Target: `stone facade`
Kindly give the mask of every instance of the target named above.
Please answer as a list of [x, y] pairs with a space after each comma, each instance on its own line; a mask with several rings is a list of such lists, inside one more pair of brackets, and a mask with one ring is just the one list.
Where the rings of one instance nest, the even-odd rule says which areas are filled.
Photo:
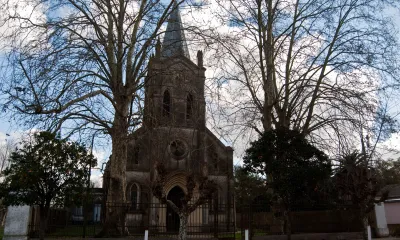
[[[170, 198], [169, 192], [177, 187], [185, 192], [185, 177], [188, 172], [199, 172], [206, 174], [218, 184], [218, 190], [213, 201], [230, 206], [227, 209], [233, 209], [233, 149], [223, 144], [206, 126], [206, 118], [204, 88], [206, 70], [203, 66], [203, 55], [200, 50], [197, 55], [197, 65], [190, 60], [180, 18], [178, 8], [171, 14], [164, 39], [163, 44], [158, 41], [155, 55], [151, 58], [148, 68], [148, 74], [145, 80], [145, 101], [143, 126], [133, 133], [133, 139], [128, 146], [128, 158], [126, 175], [127, 181], [127, 200], [131, 202], [133, 208], [140, 208], [141, 203], [158, 203], [157, 199], [152, 196], [150, 187], [151, 181], [154, 177], [154, 168], [156, 161], [162, 161], [170, 173], [165, 191]], [[147, 219], [150, 223], [163, 225], [168, 220], [165, 213], [147, 212], [143, 211], [140, 219]]]

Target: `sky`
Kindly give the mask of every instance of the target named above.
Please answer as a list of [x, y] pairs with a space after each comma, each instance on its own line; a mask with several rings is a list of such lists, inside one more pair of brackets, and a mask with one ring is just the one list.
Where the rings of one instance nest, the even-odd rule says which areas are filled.
[[[22, 126], [15, 123], [10, 123], [6, 116], [0, 116], [0, 144], [4, 144], [5, 140], [9, 138], [13, 138], [17, 139], [21, 137], [26, 129]], [[110, 148], [102, 146], [103, 147], [94, 146], [93, 154], [97, 157], [99, 163], [97, 168], [101, 168], [103, 163], [107, 161], [109, 157], [110, 153]], [[400, 133], [394, 134], [381, 145], [400, 151]], [[394, 17], [397, 28], [397, 32], [400, 32], [400, 15], [397, 11], [389, 8], [386, 15]], [[101, 173], [98, 169], [94, 169], [92, 173], [92, 181], [96, 183], [96, 186], [100, 186], [101, 182]], [[397, 99], [392, 99], [393, 105], [389, 106], [390, 110], [394, 113], [400, 112], [400, 105], [396, 104]], [[383, 156], [387, 159], [400, 157], [400, 154], [395, 154], [392, 152], [389, 153], [385, 151]], [[239, 164], [241, 161], [241, 152], [236, 152], [235, 161], [234, 159], [235, 164]], [[233, 147], [240, 150], [240, 146], [235, 146]], [[195, 55], [191, 53], [192, 61]], [[400, 33], [398, 36], [400, 42]], [[3, 96], [0, 96], [0, 100], [1, 100]], [[398, 115], [398, 119], [400, 122], [400, 118]], [[5, 31], [1, 29], [0, 27], [0, 31]], [[0, 56], [1, 58], [1, 51]]]

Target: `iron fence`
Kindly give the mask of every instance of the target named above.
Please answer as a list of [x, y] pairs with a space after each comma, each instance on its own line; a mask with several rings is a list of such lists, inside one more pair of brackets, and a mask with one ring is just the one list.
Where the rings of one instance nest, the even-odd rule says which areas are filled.
[[[143, 236], [146, 229], [150, 236], [156, 237], [177, 238], [180, 222], [179, 216], [165, 204], [134, 203], [128, 204], [119, 204], [109, 203], [105, 205], [97, 204], [89, 205], [85, 208], [80, 206], [62, 209], [52, 209], [47, 224], [46, 235], [50, 237], [94, 237], [102, 230], [106, 211], [123, 213], [123, 233], [130, 236]], [[238, 205], [236, 209], [232, 206], [224, 204], [213, 205], [207, 204], [200, 206], [189, 215], [187, 223], [188, 239], [234, 239], [239, 240], [244, 238], [244, 229], [249, 229], [251, 239], [255, 239], [259, 236], [274, 235], [281, 235], [285, 233], [286, 223], [282, 212], [264, 203], [258, 204]], [[293, 207], [290, 214], [292, 234], [303, 233], [324, 233], [347, 232], [357, 232], [361, 230], [358, 214], [359, 210], [353, 206], [345, 206], [320, 205], [307, 207], [301, 206]], [[30, 237], [38, 237], [39, 232], [38, 209], [33, 208], [30, 229]]]
[[5, 208], [0, 207], [0, 226], [1, 228], [4, 224], [7, 210], [7, 208], [3, 207]]
[[[317, 205], [313, 206], [293, 206], [289, 214], [289, 218], [291, 223], [291, 234], [323, 233], [356, 232], [362, 231], [362, 227], [359, 216], [359, 209], [354, 206], [346, 205]], [[257, 239], [256, 236], [277, 235], [281, 235], [286, 234], [287, 228], [287, 222], [282, 211], [278, 209], [274, 209], [270, 206], [265, 206], [265, 204], [250, 204], [238, 206], [236, 216], [238, 232], [235, 237], [239, 239], [244, 239], [244, 233], [247, 228], [250, 234], [250, 239]]]
[[[176, 237], [179, 231], [180, 219], [178, 215], [171, 208], [164, 204], [134, 203], [136, 204], [119, 204], [109, 203], [100, 207], [95, 205], [87, 207], [75, 207], [59, 210], [52, 210], [47, 223], [46, 236], [94, 237], [102, 230], [105, 216], [105, 211], [115, 211], [122, 212], [124, 216], [124, 234], [131, 236], [143, 236], [145, 230], [148, 230], [150, 236], [163, 236]], [[235, 221], [235, 213], [234, 208], [224, 204], [213, 205], [205, 204], [200, 206], [189, 215], [187, 223], [187, 233], [189, 238], [225, 238], [234, 239], [236, 230]], [[39, 233], [39, 222], [37, 218], [37, 212], [34, 208], [32, 212], [32, 219], [29, 232], [30, 237], [38, 237]]]

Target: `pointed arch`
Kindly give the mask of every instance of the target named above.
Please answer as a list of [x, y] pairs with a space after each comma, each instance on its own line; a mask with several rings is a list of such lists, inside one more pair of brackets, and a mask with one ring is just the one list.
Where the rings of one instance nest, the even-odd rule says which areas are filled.
[[223, 206], [225, 203], [223, 196], [223, 189], [219, 186], [217, 186], [217, 187], [211, 198], [211, 201], [210, 212], [218, 212], [219, 210], [224, 208]]
[[131, 207], [132, 210], [137, 210], [139, 209], [140, 199], [140, 185], [136, 183], [132, 183], [130, 187], [130, 192], [129, 190], [130, 195]]
[[170, 94], [168, 90], [165, 90], [163, 96], [163, 116], [168, 116], [170, 115], [171, 105], [171, 99]]
[[215, 146], [213, 145], [211, 145], [208, 150], [209, 163], [208, 163], [211, 168], [215, 173], [218, 172], [219, 168], [219, 156]]

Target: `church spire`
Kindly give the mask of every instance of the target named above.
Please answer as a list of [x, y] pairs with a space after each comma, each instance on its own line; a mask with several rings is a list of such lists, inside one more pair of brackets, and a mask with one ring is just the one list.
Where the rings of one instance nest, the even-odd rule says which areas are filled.
[[180, 15], [178, 6], [175, 2], [174, 7], [171, 13], [169, 18], [167, 28], [166, 30], [162, 47], [162, 54], [161, 52], [162, 57], [172, 57], [180, 55], [183, 55], [189, 59], [190, 59], [189, 53], [187, 45], [185, 38], [184, 32]]

